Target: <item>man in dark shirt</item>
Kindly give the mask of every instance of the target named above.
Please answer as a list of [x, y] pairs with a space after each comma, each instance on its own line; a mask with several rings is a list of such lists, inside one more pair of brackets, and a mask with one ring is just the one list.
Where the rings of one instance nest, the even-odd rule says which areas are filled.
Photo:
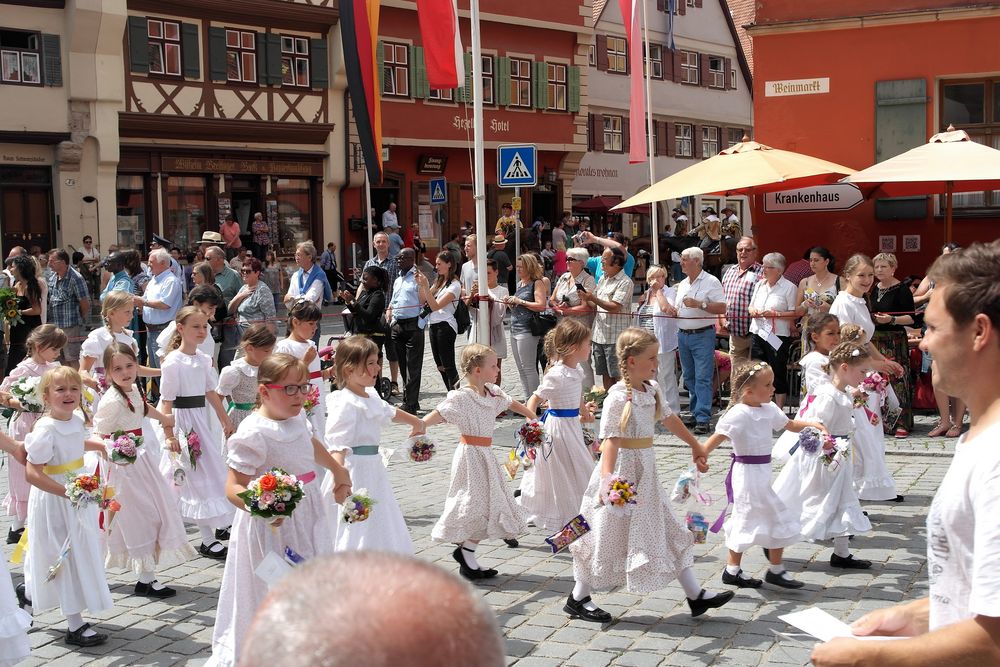
[[505, 250], [507, 242], [503, 234], [497, 234], [494, 239], [491, 248], [488, 253], [487, 258], [496, 262], [498, 271], [498, 284], [507, 284], [511, 295], [515, 290], [516, 277], [512, 271], [513, 265]]

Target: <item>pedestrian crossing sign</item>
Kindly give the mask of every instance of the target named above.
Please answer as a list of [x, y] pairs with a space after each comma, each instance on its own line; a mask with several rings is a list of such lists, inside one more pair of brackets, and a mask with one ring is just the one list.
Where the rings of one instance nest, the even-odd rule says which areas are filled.
[[447, 203], [447, 187], [445, 178], [431, 179], [429, 183], [430, 197], [430, 204], [443, 204]]
[[498, 186], [503, 187], [529, 187], [537, 184], [537, 151], [535, 145], [531, 144], [524, 145], [500, 145], [497, 150], [498, 162]]

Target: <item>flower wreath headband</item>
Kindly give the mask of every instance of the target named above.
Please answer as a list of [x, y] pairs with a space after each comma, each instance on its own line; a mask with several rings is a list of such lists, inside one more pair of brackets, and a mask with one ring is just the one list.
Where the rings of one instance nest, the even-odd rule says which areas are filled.
[[765, 362], [758, 362], [752, 366], [745, 379], [739, 385], [738, 390], [742, 391], [756, 373], [771, 367]]

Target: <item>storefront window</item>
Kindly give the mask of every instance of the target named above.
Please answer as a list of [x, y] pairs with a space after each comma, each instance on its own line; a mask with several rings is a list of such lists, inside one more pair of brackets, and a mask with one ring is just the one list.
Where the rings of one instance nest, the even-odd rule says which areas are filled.
[[278, 213], [280, 245], [280, 254], [293, 254], [297, 243], [312, 239], [311, 190], [311, 181], [307, 179], [279, 179], [277, 182], [276, 197], [278, 204]]
[[117, 236], [117, 245], [121, 248], [138, 248], [145, 247], [145, 234], [146, 218], [144, 177], [140, 175], [118, 175], [116, 183]]
[[[206, 176], [169, 176], [167, 180], [165, 190], [165, 218], [163, 228], [164, 236], [182, 249], [190, 249], [200, 240], [206, 228], [206, 207], [207, 199]], [[217, 229], [217, 225], [213, 225], [211, 229]]]

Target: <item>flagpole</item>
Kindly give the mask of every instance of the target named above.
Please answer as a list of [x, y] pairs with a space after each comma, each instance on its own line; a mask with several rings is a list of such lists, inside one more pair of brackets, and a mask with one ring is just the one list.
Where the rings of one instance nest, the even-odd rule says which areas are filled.
[[[483, 87], [480, 30], [479, 0], [470, 0], [470, 12], [473, 76], [472, 76], [474, 112], [473, 118], [474, 142], [474, 197], [476, 209], [476, 236], [477, 257], [476, 264], [479, 295], [482, 299], [488, 295], [487, 272], [486, 218], [483, 115]], [[490, 310], [483, 301], [478, 309], [478, 343], [489, 345], [490, 332], [489, 321]]]
[[[373, 240], [374, 231], [373, 230], [374, 222], [371, 215], [372, 206], [370, 182], [367, 168], [364, 169], [365, 179], [365, 191], [367, 208], [365, 213], [369, 253], [368, 258], [371, 259], [375, 257], [375, 253], [374, 249]], [[355, 278], [360, 281], [360, 275]]]
[[[650, 186], [656, 183], [655, 172], [655, 152], [653, 128], [651, 84], [651, 58], [646, 5], [646, 0], [634, 0], [642, 4], [642, 18], [645, 48], [646, 67], [643, 72], [646, 90], [646, 115], [649, 176]], [[658, 207], [657, 202], [651, 202], [651, 244], [653, 264], [659, 265], [658, 220]], [[661, 68], [663, 55], [661, 45]]]

